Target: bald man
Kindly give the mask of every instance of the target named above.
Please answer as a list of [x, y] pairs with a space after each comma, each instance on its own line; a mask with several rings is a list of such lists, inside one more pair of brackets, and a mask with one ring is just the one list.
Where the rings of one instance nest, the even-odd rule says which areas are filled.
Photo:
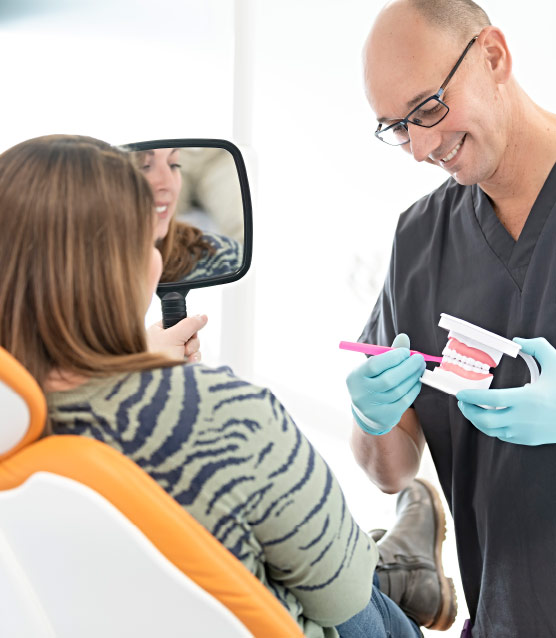
[[[408, 152], [419, 162], [425, 161], [447, 172], [448, 181], [400, 215], [386, 282], [359, 340], [398, 347], [368, 360], [348, 376], [354, 422], [352, 445], [356, 459], [374, 483], [387, 493], [399, 492], [417, 474], [425, 442], [429, 445], [439, 478], [454, 517], [460, 569], [475, 638], [554, 638], [556, 634], [556, 411], [556, 159], [556, 117], [533, 102], [512, 76], [512, 59], [502, 30], [493, 26], [484, 11], [470, 0], [395, 0], [379, 13], [364, 47], [366, 95], [378, 121], [376, 135], [384, 153]], [[542, 369], [540, 379], [531, 385], [526, 367], [510, 357], [503, 357], [489, 390], [460, 391], [456, 398], [419, 382], [426, 365], [420, 355], [409, 356], [409, 334], [412, 349], [435, 354], [442, 351], [448, 334], [437, 325], [442, 311], [509, 338], [516, 338], [523, 351], [536, 356]], [[388, 595], [388, 582], [383, 573], [381, 585]]]

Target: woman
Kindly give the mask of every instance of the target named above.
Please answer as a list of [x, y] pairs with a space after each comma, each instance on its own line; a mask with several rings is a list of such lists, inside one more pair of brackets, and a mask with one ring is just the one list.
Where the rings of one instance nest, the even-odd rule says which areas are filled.
[[26, 141], [0, 155], [0, 269], [0, 345], [24, 364], [47, 394], [49, 420], [46, 433], [77, 434], [102, 440], [135, 461], [233, 553], [269, 588], [297, 620], [308, 638], [337, 637], [336, 624], [342, 637], [364, 636], [351, 623], [354, 618], [376, 621], [376, 636], [385, 636], [391, 622], [398, 627], [394, 635], [406, 638], [421, 635], [396, 606], [371, 585], [378, 549], [351, 519], [337, 480], [270, 391], [235, 378], [229, 369], [183, 364], [148, 352], [143, 317], [162, 270], [162, 258], [154, 245], [158, 223], [152, 189], [126, 155], [104, 143], [85, 137], [53, 136]]
[[147, 179], [153, 191], [157, 215], [156, 236], [163, 259], [163, 269], [162, 282], [185, 281], [192, 282], [237, 272], [241, 266], [243, 258], [243, 250], [241, 244], [234, 239], [215, 233], [203, 233], [200, 229], [176, 219], [176, 211], [182, 188], [182, 177], [179, 148], [161, 148], [132, 153], [135, 163]]

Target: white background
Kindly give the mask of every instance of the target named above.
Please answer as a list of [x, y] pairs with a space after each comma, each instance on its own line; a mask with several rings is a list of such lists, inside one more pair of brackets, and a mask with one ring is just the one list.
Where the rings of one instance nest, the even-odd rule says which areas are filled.
[[[398, 213], [444, 180], [445, 175], [439, 168], [417, 164], [398, 149], [387, 148], [372, 137], [376, 125], [363, 93], [360, 52], [371, 22], [383, 3], [370, 0], [246, 0], [242, 6], [251, 13], [252, 38], [249, 62], [252, 81], [251, 149], [246, 149], [254, 202], [254, 257], [252, 271], [244, 281], [223, 288], [194, 291], [188, 297], [189, 313], [209, 312], [209, 324], [202, 334], [205, 362], [228, 364], [255, 382], [270, 385], [333, 468], [345, 490], [354, 515], [365, 529], [392, 524], [396, 498], [380, 494], [354, 465], [348, 445], [350, 422], [345, 377], [363, 356], [337, 350], [339, 340], [357, 340], [384, 279]], [[63, 1], [4, 0], [0, 8], [0, 56], [2, 60], [3, 96], [1, 105], [0, 150], [26, 138], [49, 133], [82, 133], [119, 143], [168, 137], [221, 137], [233, 140], [234, 5], [228, 0], [132, 0]], [[482, 2], [493, 23], [503, 29], [514, 57], [514, 72], [522, 85], [545, 109], [556, 110], [554, 78], [556, 6], [552, 0], [531, 0], [526, 6], [495, 0]], [[239, 319], [247, 322], [240, 333], [246, 356], [226, 356], [226, 339], [221, 343], [222, 325]], [[448, 572], [458, 578], [451, 527], [445, 552]], [[461, 613], [449, 636], [459, 636], [466, 610], [458, 582]], [[425, 460], [421, 475], [436, 480], [429, 458]], [[438, 61], [448, 71], [455, 60]]]

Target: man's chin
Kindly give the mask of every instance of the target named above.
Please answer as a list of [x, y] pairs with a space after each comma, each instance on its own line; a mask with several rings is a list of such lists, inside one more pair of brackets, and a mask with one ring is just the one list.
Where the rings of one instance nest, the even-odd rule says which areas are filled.
[[450, 173], [450, 175], [459, 185], [466, 186], [476, 185], [479, 181], [476, 175], [470, 175], [465, 173], [465, 171], [459, 171], [455, 171]]
[[471, 185], [467, 179], [466, 181], [464, 177], [461, 173], [457, 172], [454, 172], [456, 173], [450, 173], [451, 177], [460, 185], [465, 186]]

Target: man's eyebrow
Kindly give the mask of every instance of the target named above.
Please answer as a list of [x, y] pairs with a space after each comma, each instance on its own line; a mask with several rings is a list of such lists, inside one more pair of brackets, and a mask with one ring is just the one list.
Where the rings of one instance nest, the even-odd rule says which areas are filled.
[[430, 89], [429, 91], [425, 91], [420, 93], [407, 103], [407, 108], [411, 109], [418, 104], [427, 98], [432, 96], [436, 93]]
[[[433, 96], [435, 93], [432, 91], [423, 91], [406, 103], [407, 111], [407, 115], [412, 109], [414, 107], [427, 98]], [[377, 119], [378, 122], [382, 124], [389, 122], [393, 122], [397, 120], [401, 120], [401, 117], [395, 118], [382, 117]]]

